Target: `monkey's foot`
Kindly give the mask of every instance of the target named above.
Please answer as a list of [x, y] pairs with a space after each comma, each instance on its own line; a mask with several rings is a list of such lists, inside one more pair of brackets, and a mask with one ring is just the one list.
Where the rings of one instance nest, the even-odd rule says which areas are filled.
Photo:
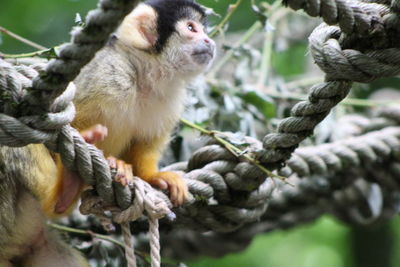
[[108, 128], [100, 124], [97, 124], [87, 129], [80, 132], [80, 133], [84, 139], [87, 143], [93, 144], [99, 141], [103, 141], [108, 134]]
[[163, 190], [169, 190], [170, 194], [170, 199], [174, 206], [178, 206], [182, 204], [186, 200], [188, 193], [188, 189], [186, 184], [182, 177], [178, 173], [165, 171], [163, 172], [158, 172], [153, 175], [145, 180], [152, 185], [157, 187]]
[[123, 186], [127, 186], [133, 179], [132, 165], [130, 164], [125, 163], [123, 160], [119, 160], [113, 157], [108, 157], [107, 160], [109, 165], [111, 169], [115, 169], [116, 170], [115, 181], [122, 184]]

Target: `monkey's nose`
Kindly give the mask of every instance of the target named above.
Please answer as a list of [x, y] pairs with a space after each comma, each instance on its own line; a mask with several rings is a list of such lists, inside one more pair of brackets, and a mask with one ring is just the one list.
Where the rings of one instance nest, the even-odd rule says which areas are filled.
[[215, 46], [215, 42], [211, 39], [207, 38], [204, 38], [204, 42], [207, 48], [211, 50], [214, 50]]

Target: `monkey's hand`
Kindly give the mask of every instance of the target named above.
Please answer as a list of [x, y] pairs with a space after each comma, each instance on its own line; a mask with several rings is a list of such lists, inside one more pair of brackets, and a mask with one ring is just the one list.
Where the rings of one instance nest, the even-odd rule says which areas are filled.
[[87, 129], [80, 132], [80, 133], [84, 139], [87, 143], [93, 144], [99, 141], [104, 141], [104, 140], [108, 133], [108, 128], [100, 124], [97, 124]]
[[[184, 181], [178, 173], [172, 172], [157, 172], [151, 176], [144, 178], [148, 183], [163, 190], [169, 190], [170, 194], [170, 199], [174, 206], [178, 206], [182, 204], [187, 197], [188, 192], [187, 187]], [[113, 157], [109, 157], [107, 158], [110, 168], [117, 170], [116, 171], [116, 175], [115, 180], [125, 186], [133, 179], [132, 165], [126, 163], [122, 160], [119, 160]]]
[[175, 172], [170, 172], [165, 171], [161, 172], [157, 172], [146, 179], [144, 179], [152, 185], [157, 187], [163, 190], [169, 190], [170, 194], [170, 199], [174, 206], [179, 206], [184, 202], [187, 197], [188, 193], [188, 189], [186, 184], [181, 175]]

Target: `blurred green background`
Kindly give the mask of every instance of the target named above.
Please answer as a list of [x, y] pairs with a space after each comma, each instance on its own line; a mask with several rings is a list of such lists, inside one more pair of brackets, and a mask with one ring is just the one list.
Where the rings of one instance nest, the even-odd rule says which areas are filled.
[[400, 221], [398, 218], [386, 224], [370, 227], [366, 229], [358, 227], [351, 227], [344, 225], [330, 217], [325, 216], [313, 223], [297, 227], [293, 229], [274, 232], [257, 236], [246, 250], [240, 253], [228, 255], [220, 259], [202, 259], [195, 262], [190, 262], [187, 266], [196, 267], [210, 267], [214, 266], [223, 267], [237, 266], [268, 267], [376, 267], [390, 266], [395, 267], [400, 266], [400, 256], [398, 252], [400, 248], [400, 232], [398, 228]]
[[[0, 0], [0, 26], [10, 30], [28, 39], [47, 47], [51, 47], [70, 40], [68, 33], [75, 24], [74, 21], [77, 13], [84, 18], [87, 12], [96, 6], [97, 0], [59, 0], [55, 1], [49, 0], [37, 0], [33, 1], [25, 0]], [[254, 17], [250, 16], [250, 1], [246, 0], [238, 11], [233, 17], [230, 29], [237, 30], [245, 28], [250, 24]], [[15, 41], [8, 36], [2, 35], [1, 51], [5, 53], [20, 53], [32, 51], [32, 48]], [[234, 1], [221, 0], [216, 2], [215, 0], [204, 0], [200, 3], [213, 8], [217, 13], [224, 14], [229, 3], [233, 3]]]
[[[220, 259], [209, 259], [203, 258], [186, 263], [192, 267], [232, 266], [277, 267], [391, 267], [400, 266], [400, 241], [399, 218], [367, 229], [359, 227], [352, 227], [346, 226], [330, 217], [324, 217], [313, 223], [292, 229], [273, 232], [258, 236], [246, 250], [240, 253], [226, 256]], [[0, 0], [0, 26], [12, 31], [44, 46], [51, 47], [69, 40], [69, 32], [73, 26], [75, 17], [78, 12], [83, 18], [88, 10], [96, 6], [97, 0]], [[283, 53], [279, 52], [273, 54], [275, 67], [283, 76], [297, 74], [303, 70], [301, 63], [295, 66], [289, 62], [293, 57], [303, 62], [306, 51], [306, 44], [304, 43], [293, 47]], [[234, 32], [245, 29], [254, 22], [254, 16], [250, 8], [250, 1], [246, 0], [232, 19], [229, 30]], [[33, 49], [1, 33], [0, 44], [0, 51], [9, 54], [31, 52]], [[213, 8], [218, 13], [224, 15], [229, 3], [236, 1], [216, 0], [204, 0], [200, 3]], [[218, 17], [212, 19], [217, 22]]]

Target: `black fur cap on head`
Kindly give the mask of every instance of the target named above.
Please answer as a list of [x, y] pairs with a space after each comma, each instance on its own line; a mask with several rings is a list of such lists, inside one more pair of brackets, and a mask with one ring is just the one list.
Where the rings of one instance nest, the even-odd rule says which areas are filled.
[[156, 51], [160, 53], [165, 45], [168, 39], [172, 34], [175, 30], [175, 25], [179, 20], [184, 19], [193, 19], [193, 11], [199, 14], [202, 18], [201, 23], [206, 24], [207, 17], [204, 9], [193, 0], [148, 0], [144, 3], [155, 9], [158, 15], [157, 24], [157, 32], [159, 36], [155, 46]]

